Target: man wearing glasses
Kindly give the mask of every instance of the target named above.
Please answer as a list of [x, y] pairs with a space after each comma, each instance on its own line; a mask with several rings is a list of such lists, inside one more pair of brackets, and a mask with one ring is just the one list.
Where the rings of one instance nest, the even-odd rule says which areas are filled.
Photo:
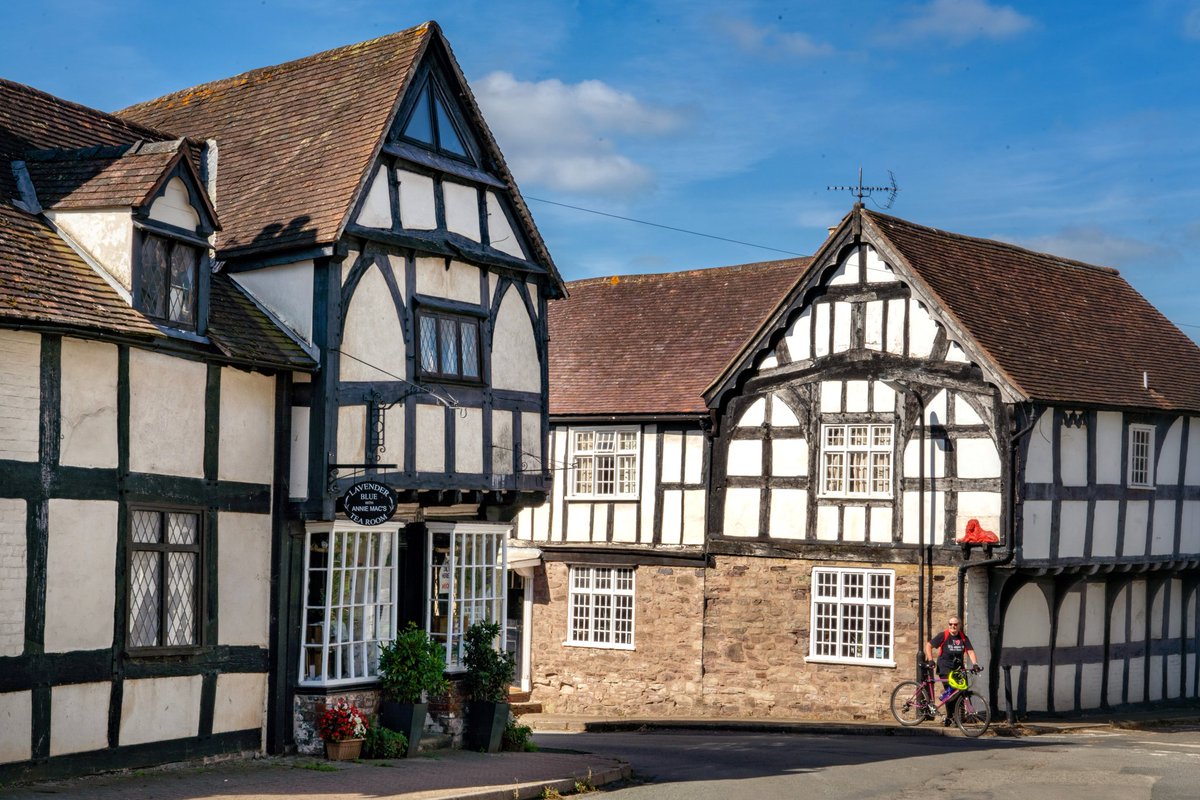
[[[958, 617], [952, 617], [948, 620], [946, 630], [935, 635], [925, 646], [925, 654], [927, 661], [934, 661], [934, 648], [938, 650], [936, 658], [936, 675], [942, 682], [944, 690], [949, 690], [948, 674], [954, 669], [965, 666], [963, 656], [969, 656], [973, 670], [978, 670], [978, 665], [975, 653], [969, 639], [963, 631]], [[948, 706], [943, 724], [947, 726], [951, 724], [950, 710]]]

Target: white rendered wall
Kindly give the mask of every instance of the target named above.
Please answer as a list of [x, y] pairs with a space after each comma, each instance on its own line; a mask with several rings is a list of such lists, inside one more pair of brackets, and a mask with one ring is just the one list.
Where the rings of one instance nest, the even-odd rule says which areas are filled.
[[688, 431], [685, 438], [685, 457], [683, 481], [689, 484], [700, 484], [702, 480], [704, 445], [703, 434], [698, 431]]
[[908, 311], [909, 327], [909, 341], [910, 355], [915, 358], [926, 358], [931, 354], [938, 327], [926, 306], [914, 298], [910, 298]]
[[430, 230], [438, 228], [433, 178], [404, 170], [397, 170], [400, 210], [400, 223], [403, 228], [419, 230]]
[[532, 321], [520, 296], [515, 290], [510, 289], [504, 296], [494, 323], [491, 359], [493, 388], [497, 389], [541, 392], [541, 366]]
[[49, 503], [49, 524], [44, 642], [46, 653], [112, 648], [115, 593], [113, 576], [115, 572], [118, 503], [109, 501], [90, 501], [51, 499]]
[[800, 361], [812, 358], [811, 316], [812, 308], [805, 308], [789, 329], [785, 336], [788, 351], [792, 361]]
[[200, 216], [192, 205], [187, 188], [182, 179], [174, 177], [167, 184], [162, 195], [154, 200], [148, 212], [149, 218], [193, 232], [200, 226]]
[[32, 754], [30, 729], [32, 724], [32, 693], [28, 691], [0, 693], [0, 763], [8, 763], [30, 759]]
[[707, 494], [703, 489], [696, 490], [684, 490], [683, 495], [683, 530], [682, 545], [700, 545], [704, 544]]
[[1059, 427], [1060, 443], [1060, 478], [1064, 486], [1086, 486], [1088, 482], [1087, 468], [1088, 446], [1088, 436], [1086, 427], [1073, 427], [1064, 425]]
[[291, 329], [295, 334], [306, 342], [312, 343], [312, 327], [314, 296], [314, 277], [315, 267], [312, 259], [264, 268], [230, 275], [234, 282]]
[[25, 641], [24, 632], [27, 567], [26, 501], [22, 499], [0, 499], [0, 657], [18, 656], [23, 653]]
[[55, 756], [106, 749], [108, 745], [108, 722], [112, 685], [107, 681], [57, 686], [51, 688], [50, 755]]
[[723, 527], [723, 535], [738, 537], [756, 537], [759, 532], [760, 491], [756, 488], [727, 488], [725, 494], [725, 507]]
[[389, 381], [406, 374], [406, 347], [404, 334], [397, 309], [385, 279], [378, 266], [371, 266], [363, 275], [356, 286], [344, 320], [341, 343], [342, 354], [339, 360], [339, 380], [344, 381]]
[[[445, 433], [446, 414], [442, 405], [418, 404], [415, 411], [415, 468], [417, 472], [440, 473], [446, 470], [445, 459], [446, 450]], [[511, 451], [507, 455], [511, 461]]]
[[[1002, 646], [1006, 648], [1034, 647], [1045, 647], [1050, 644], [1050, 617], [1044, 594], [1036, 585], [1029, 584], [1020, 589], [1013, 598], [1006, 613]], [[1027, 709], [1035, 711], [1047, 711], [1049, 666], [1045, 665], [1029, 665], [1026, 687]], [[1014, 681], [1020, 671], [1014, 666]], [[1018, 686], [1014, 685], [1014, 695], [1018, 690]]]
[[361, 405], [348, 406], [343, 404], [338, 409], [337, 446], [336, 450], [338, 463], [365, 463], [366, 431], [366, 407]]
[[1096, 448], [1096, 479], [1099, 484], [1121, 484], [1124, 468], [1121, 456], [1123, 442], [1122, 413], [1099, 411], [1097, 415]]
[[513, 416], [510, 411], [496, 410], [492, 416], [492, 472], [497, 475], [508, 475], [513, 474]]
[[61, 353], [61, 426], [60, 463], [65, 466], [113, 468], [117, 466], [117, 392], [118, 350], [115, 345], [69, 338], [63, 338]]
[[[774, 538], [787, 539], [801, 539], [805, 537], [807, 525], [807, 492], [803, 490], [774, 488], [770, 490], [770, 511], [768, 523], [770, 536]], [[757, 504], [753, 512], [757, 516]], [[755, 528], [758, 520], [754, 520]]]
[[661, 529], [660, 533], [662, 544], [675, 545], [682, 543], [683, 510], [683, 491], [676, 489], [670, 489], [663, 492], [662, 504]]
[[470, 474], [483, 473], [483, 409], [463, 407], [455, 414], [455, 472]]
[[663, 447], [661, 477], [662, 483], [681, 483], [682, 475], [683, 445], [683, 432], [665, 432], [662, 437]]
[[479, 191], [473, 187], [444, 180], [442, 186], [447, 230], [460, 234], [474, 241], [481, 241], [479, 215]]
[[129, 208], [77, 211], [47, 211], [46, 216], [50, 219], [127, 291], [132, 291], [131, 272], [133, 237], [133, 227], [132, 214]]
[[515, 234], [502, 207], [499, 199], [494, 192], [487, 191], [487, 220], [490, 243], [491, 247], [518, 258], [527, 258], [518, 238]]
[[31, 462], [39, 459], [40, 359], [41, 338], [38, 334], [16, 331], [0, 330], [0, 459]]
[[273, 484], [275, 382], [274, 377], [227, 367], [222, 369], [220, 387], [220, 411], [218, 479], [268, 484]]
[[479, 268], [461, 261], [450, 260], [447, 267], [447, 259], [434, 257], [417, 257], [415, 261], [415, 290], [418, 294], [455, 300], [475, 305], [480, 304], [480, 272]]
[[377, 168], [376, 172], [356, 220], [357, 224], [367, 227], [383, 229], [390, 229], [392, 225], [392, 209], [386, 169]]
[[270, 570], [271, 531], [271, 515], [222, 512], [218, 516], [218, 605], [219, 609], [218, 642], [222, 645], [248, 645], [264, 647], [269, 646], [270, 598], [271, 575]]
[[521, 412], [521, 422], [522, 452], [520, 456], [523, 471], [539, 471], [541, 467], [541, 414], [534, 412]]
[[289, 498], [294, 499], [302, 499], [307, 497], [307, 490], [309, 459], [309, 429], [310, 411], [308, 407], [295, 406], [291, 410], [291, 439], [289, 481]]
[[657, 450], [658, 452], [657, 435], [658, 429], [656, 425], [645, 425], [642, 431], [642, 455], [639, 491], [641, 517], [641, 536], [643, 542], [650, 543], [653, 539], [656, 500], [654, 491], [656, 476]]
[[199, 675], [178, 677], [125, 680], [123, 688], [119, 741], [121, 746], [193, 737], [198, 734], [201, 693], [203, 678]]
[[265, 725], [267, 682], [267, 674], [255, 673], [225, 673], [218, 675], [215, 695], [213, 725], [213, 734], [243, 730], [262, 729]]
[[130, 354], [130, 467], [132, 471], [203, 478], [205, 415], [206, 365], [131, 347]]

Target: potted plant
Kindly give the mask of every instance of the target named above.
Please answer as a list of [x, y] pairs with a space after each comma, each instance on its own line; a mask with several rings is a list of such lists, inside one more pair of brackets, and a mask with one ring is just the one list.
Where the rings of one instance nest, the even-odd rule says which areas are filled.
[[382, 726], [404, 734], [407, 739], [407, 756], [414, 756], [418, 753], [420, 740], [428, 709], [428, 699], [444, 695], [448, 690], [448, 683], [445, 677], [445, 658], [443, 646], [433, 640], [412, 622], [390, 642], [380, 647], [379, 676], [383, 697], [379, 713], [379, 721]]
[[465, 633], [464, 664], [467, 670], [464, 683], [467, 711], [464, 731], [465, 747], [476, 750], [485, 750], [490, 753], [498, 752], [509, 720], [510, 705], [507, 701], [509, 687], [515, 673], [515, 663], [512, 655], [496, 649], [495, 643], [500, 633], [500, 624], [495, 622], [476, 622]]
[[318, 717], [318, 730], [325, 744], [326, 755], [329, 760], [353, 760], [360, 756], [363, 743], [369, 726], [365, 714], [353, 704], [343, 699], [328, 706]]

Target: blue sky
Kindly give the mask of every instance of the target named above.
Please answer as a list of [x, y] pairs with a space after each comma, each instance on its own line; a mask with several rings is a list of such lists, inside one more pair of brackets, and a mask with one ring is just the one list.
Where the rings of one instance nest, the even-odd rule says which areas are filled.
[[[250, 0], [194, 4], [123, 0], [55, 0], [6, 6], [0, 75], [82, 103], [110, 110], [181, 88], [391, 32], [434, 18], [443, 26], [525, 195], [808, 255], [853, 203], [849, 194], [826, 191], [826, 185], [854, 183], [860, 165], [868, 184], [885, 183], [893, 172], [901, 190], [889, 213], [923, 224], [1006, 241], [1120, 269], [1129, 281], [1194, 339], [1200, 336], [1200, 0], [1149, 0], [1123, 3], [930, 0], [882, 2], [562, 2], [407, 2], [400, 0]], [[772, 259], [785, 255], [584, 213], [530, 199], [530, 206], [565, 278], [664, 271]]]

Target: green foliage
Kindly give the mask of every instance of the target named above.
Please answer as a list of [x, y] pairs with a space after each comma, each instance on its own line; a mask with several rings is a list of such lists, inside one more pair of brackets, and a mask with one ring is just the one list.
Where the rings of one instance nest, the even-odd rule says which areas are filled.
[[497, 650], [493, 644], [500, 634], [500, 625], [496, 622], [477, 622], [468, 628], [465, 634], [464, 663], [466, 668], [465, 687], [467, 695], [471, 700], [498, 703], [506, 702], [509, 687], [515, 673], [515, 660], [511, 654]]
[[364, 756], [368, 758], [381, 759], [392, 759], [404, 757], [408, 747], [408, 742], [405, 735], [391, 730], [382, 726], [372, 726], [368, 731], [363, 746]]
[[515, 719], [510, 719], [503, 735], [502, 750], [513, 751], [536, 752], [539, 748], [532, 740], [532, 731], [531, 727], [519, 724]]
[[448, 690], [448, 683], [444, 676], [446, 666], [443, 647], [429, 637], [425, 631], [410, 623], [393, 641], [380, 647], [379, 677], [385, 698], [401, 703], [420, 703], [425, 692], [432, 698], [445, 695]]

